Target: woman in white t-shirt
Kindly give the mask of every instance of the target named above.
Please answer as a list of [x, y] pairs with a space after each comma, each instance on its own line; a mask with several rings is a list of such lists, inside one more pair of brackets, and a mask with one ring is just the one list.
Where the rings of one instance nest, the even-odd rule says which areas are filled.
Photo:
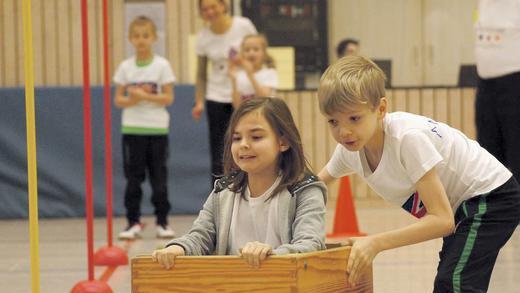
[[233, 107], [236, 108], [245, 100], [255, 97], [264, 96], [275, 96], [278, 85], [278, 78], [273, 58], [267, 52], [268, 43], [266, 37], [260, 34], [247, 35], [242, 42], [240, 55], [230, 60], [229, 70], [229, 74], [232, 84], [232, 89]]
[[[198, 59], [195, 98], [195, 104], [192, 110], [192, 115], [195, 120], [199, 120], [202, 112], [206, 109], [208, 121], [211, 157], [212, 187], [214, 180], [222, 174], [222, 161], [223, 139], [232, 111], [231, 83], [227, 73], [229, 56], [236, 54], [244, 36], [257, 33], [256, 29], [249, 19], [242, 17], [229, 15], [227, 3], [223, 0], [199, 0], [199, 8], [201, 16], [207, 24], [197, 35], [196, 52]], [[207, 72], [208, 60], [211, 64], [211, 72]]]

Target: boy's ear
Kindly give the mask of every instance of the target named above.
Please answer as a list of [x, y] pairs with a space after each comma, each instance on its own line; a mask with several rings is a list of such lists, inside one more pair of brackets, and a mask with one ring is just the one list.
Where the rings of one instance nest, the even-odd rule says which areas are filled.
[[283, 152], [287, 151], [290, 147], [288, 141], [285, 137], [282, 136], [280, 139], [280, 151]]
[[377, 108], [379, 118], [383, 118], [385, 115], [387, 111], [387, 105], [388, 101], [385, 96], [380, 99], [379, 106]]

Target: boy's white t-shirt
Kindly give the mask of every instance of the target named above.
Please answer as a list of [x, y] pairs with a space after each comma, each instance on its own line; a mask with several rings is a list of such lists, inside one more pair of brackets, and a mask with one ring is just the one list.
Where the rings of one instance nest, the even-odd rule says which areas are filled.
[[281, 183], [281, 176], [279, 176], [268, 190], [258, 197], [251, 198], [249, 188], [246, 189], [245, 198], [238, 193], [235, 194], [235, 198], [230, 228], [228, 244], [228, 255], [237, 255], [239, 249], [244, 247], [247, 242], [252, 242], [257, 241], [268, 244], [274, 249], [282, 244], [279, 226], [278, 212], [279, 194], [271, 195], [274, 190]]
[[475, 51], [477, 70], [480, 77], [485, 78], [493, 78], [520, 71], [520, 0], [480, 0], [478, 21], [475, 23], [476, 39], [476, 46]]
[[[113, 78], [115, 83], [122, 86], [140, 86], [149, 89], [151, 93], [157, 94], [161, 93], [163, 85], [176, 82], [176, 78], [172, 70], [169, 62], [164, 58], [155, 54], [151, 63], [144, 66], [137, 65], [135, 56], [127, 59], [122, 62], [117, 69]], [[155, 103], [147, 101], [142, 101], [137, 104], [123, 109], [122, 114], [122, 132], [125, 134], [167, 134], [169, 126], [169, 114], [165, 106]]]
[[493, 156], [480, 146], [476, 141], [469, 139], [460, 131], [426, 117], [404, 112], [396, 112], [385, 115], [384, 122], [384, 144], [382, 158], [374, 173], [369, 168], [364, 151], [351, 152], [339, 143], [326, 167], [329, 174], [336, 178], [350, 174], [355, 173], [364, 178], [370, 187], [387, 201], [400, 205], [411, 214], [419, 218], [426, 214], [426, 210], [419, 198], [415, 184], [425, 173], [435, 167], [448, 196], [451, 207], [455, 211], [463, 200], [489, 192], [505, 183], [513, 174]]
[[196, 52], [197, 56], [206, 56], [210, 61], [212, 66], [209, 74], [206, 91], [206, 99], [212, 101], [224, 103], [231, 103], [232, 99], [231, 95], [232, 91], [231, 82], [228, 76], [228, 63], [229, 53], [232, 48], [238, 52], [243, 38], [248, 35], [258, 33], [252, 22], [246, 18], [235, 15], [232, 19], [232, 24], [229, 30], [223, 34], [215, 34], [207, 27], [203, 28], [197, 35]]
[[[271, 95], [275, 95], [276, 91], [278, 87], [278, 78], [277, 71], [273, 68], [264, 67], [256, 72], [255, 72], [253, 76], [257, 83], [260, 85], [268, 87], [272, 89]], [[255, 91], [253, 86], [247, 75], [246, 70], [238, 70], [236, 76], [237, 90], [239, 93], [242, 100], [251, 98], [255, 96]]]

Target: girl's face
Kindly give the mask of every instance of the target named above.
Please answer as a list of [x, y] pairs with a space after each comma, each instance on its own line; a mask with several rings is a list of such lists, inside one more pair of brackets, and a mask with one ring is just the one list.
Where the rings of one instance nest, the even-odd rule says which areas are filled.
[[225, 5], [223, 1], [215, 0], [202, 0], [200, 3], [200, 13], [203, 19], [204, 20], [210, 23], [211, 23], [220, 17], [226, 14], [226, 9]]
[[250, 37], [245, 39], [242, 46], [242, 56], [247, 60], [252, 63], [255, 68], [261, 68], [264, 61], [265, 55], [265, 45], [262, 39], [258, 37]]
[[151, 50], [152, 46], [156, 39], [156, 36], [151, 25], [147, 24], [143, 25], [134, 25], [131, 30], [130, 34], [129, 39], [132, 44], [137, 52], [140, 53], [147, 52]]
[[289, 148], [285, 140], [278, 137], [264, 116], [260, 111], [255, 111], [244, 115], [238, 122], [234, 130], [232, 138], [231, 151], [235, 164], [242, 170], [248, 174], [249, 178], [261, 176], [265, 176], [269, 178], [278, 176], [278, 162], [280, 154]]

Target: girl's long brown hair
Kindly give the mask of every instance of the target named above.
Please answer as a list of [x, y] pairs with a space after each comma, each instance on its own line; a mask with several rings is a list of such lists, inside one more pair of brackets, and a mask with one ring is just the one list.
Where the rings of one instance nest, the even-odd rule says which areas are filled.
[[312, 174], [311, 169], [304, 155], [301, 138], [289, 109], [285, 102], [279, 98], [263, 97], [257, 97], [243, 102], [233, 113], [225, 137], [225, 145], [223, 157], [224, 173], [230, 181], [229, 189], [234, 192], [240, 192], [243, 196], [248, 178], [247, 173], [241, 170], [234, 162], [231, 151], [232, 139], [235, 128], [242, 117], [249, 113], [257, 111], [263, 115], [279, 139], [284, 138], [289, 145], [289, 149], [284, 152], [280, 153], [279, 162], [279, 168], [282, 177], [279, 186], [274, 190], [272, 194], [276, 194], [282, 190], [291, 186], [303, 179], [305, 175]]

